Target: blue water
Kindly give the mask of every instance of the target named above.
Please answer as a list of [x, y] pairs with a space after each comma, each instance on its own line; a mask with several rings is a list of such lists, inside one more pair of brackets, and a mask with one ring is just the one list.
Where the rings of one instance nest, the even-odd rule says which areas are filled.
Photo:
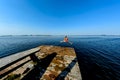
[[77, 56], [80, 67], [81, 72], [83, 79], [84, 80], [120, 80], [120, 36], [69, 36], [69, 40], [74, 43], [72, 45], [68, 44], [64, 44], [59, 42], [63, 39], [63, 36], [3, 36], [5, 37], [0, 37], [0, 58], [13, 54], [14, 54], [18, 52], [26, 50], [42, 45], [49, 45], [66, 46], [71, 47], [75, 48], [75, 49]]

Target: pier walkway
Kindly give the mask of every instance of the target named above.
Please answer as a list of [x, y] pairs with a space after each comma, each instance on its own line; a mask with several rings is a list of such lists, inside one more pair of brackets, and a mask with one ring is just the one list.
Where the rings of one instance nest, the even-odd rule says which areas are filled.
[[11, 55], [7, 57], [3, 58], [0, 59], [0, 80], [9, 80], [7, 79], [16, 80], [82, 80], [81, 74], [78, 63], [76, 54], [73, 48], [68, 47], [52, 46], [48, 45], [45, 45], [35, 48], [22, 52]]

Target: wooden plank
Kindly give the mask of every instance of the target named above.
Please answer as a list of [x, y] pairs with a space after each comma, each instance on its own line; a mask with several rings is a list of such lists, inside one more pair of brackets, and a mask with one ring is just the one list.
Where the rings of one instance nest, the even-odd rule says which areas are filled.
[[41, 49], [38, 47], [36, 48], [35, 48], [21, 52], [8, 56], [0, 59], [0, 68], [6, 66], [6, 65], [11, 63], [25, 56], [30, 55], [30, 54], [35, 52]]

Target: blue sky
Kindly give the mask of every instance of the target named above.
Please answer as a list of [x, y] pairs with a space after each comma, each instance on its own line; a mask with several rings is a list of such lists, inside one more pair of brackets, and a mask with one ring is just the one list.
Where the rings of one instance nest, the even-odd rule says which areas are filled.
[[35, 35], [35, 34], [54, 35], [95, 35], [106, 34], [111, 35], [111, 34], [115, 35], [120, 35], [120, 0], [0, 0], [0, 35], [18, 35], [31, 34]]

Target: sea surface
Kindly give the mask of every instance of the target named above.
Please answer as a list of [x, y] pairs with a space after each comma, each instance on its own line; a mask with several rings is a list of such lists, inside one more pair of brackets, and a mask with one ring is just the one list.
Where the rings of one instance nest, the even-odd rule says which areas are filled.
[[50, 45], [63, 46], [72, 47], [75, 49], [77, 56], [78, 61], [79, 63], [82, 76], [83, 80], [120, 80], [120, 36], [68, 36], [70, 41], [74, 44], [70, 45], [72, 44], [68, 44], [60, 43], [60, 41], [65, 37], [63, 36], [1, 36], [0, 39], [0, 58], [2, 58], [9, 55], [15, 54], [18, 52], [19, 52], [43, 45]]

